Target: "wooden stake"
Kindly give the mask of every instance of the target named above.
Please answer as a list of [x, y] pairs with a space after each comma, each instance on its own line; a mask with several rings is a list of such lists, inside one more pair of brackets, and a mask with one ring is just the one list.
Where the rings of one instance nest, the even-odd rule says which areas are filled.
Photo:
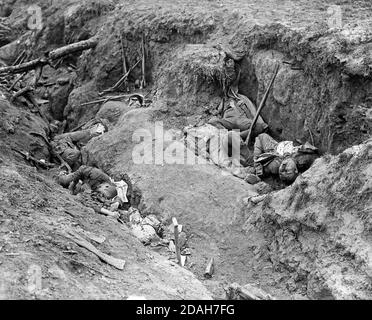
[[145, 40], [143, 32], [142, 34], [142, 78], [141, 82], [140, 89], [144, 89], [146, 87], [145, 72], [145, 61], [146, 63], [145, 56]]
[[[121, 32], [120, 33], [121, 50], [122, 56], [123, 70], [123, 74], [126, 74], [128, 72], [127, 67], [125, 52], [124, 43], [123, 38]], [[129, 89], [127, 83], [128, 82], [125, 78], [124, 85], [128, 92], [129, 92]]]
[[174, 217], [172, 220], [174, 227], [175, 246], [176, 248], [176, 255], [178, 263], [178, 264], [182, 266], [181, 255], [180, 249], [181, 249], [179, 245], [179, 231], [177, 219]]

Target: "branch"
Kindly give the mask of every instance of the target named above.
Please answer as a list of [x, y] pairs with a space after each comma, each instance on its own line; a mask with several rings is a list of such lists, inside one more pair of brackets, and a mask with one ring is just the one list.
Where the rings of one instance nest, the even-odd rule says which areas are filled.
[[15, 73], [21, 73], [41, 67], [50, 64], [54, 61], [67, 55], [92, 48], [96, 46], [98, 42], [97, 38], [93, 38], [75, 43], [59, 48], [47, 53], [45, 57], [40, 58], [24, 63], [13, 66], [6, 67], [0, 68], [0, 74]]

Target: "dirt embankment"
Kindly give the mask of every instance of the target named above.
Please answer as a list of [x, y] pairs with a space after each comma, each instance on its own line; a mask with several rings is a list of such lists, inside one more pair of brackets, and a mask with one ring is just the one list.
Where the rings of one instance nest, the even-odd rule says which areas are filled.
[[[282, 65], [263, 113], [274, 138], [312, 142], [324, 152], [338, 153], [350, 146], [361, 143], [371, 136], [370, 98], [372, 94], [370, 48], [372, 36], [368, 27], [371, 17], [360, 13], [369, 3], [344, 1], [344, 26], [342, 30], [329, 30], [327, 23], [327, 5], [320, 1], [286, 1], [279, 4], [275, 1], [246, 1], [237, 9], [238, 1], [212, 2], [142, 1], [68, 1], [45, 8], [47, 20], [35, 47], [38, 51], [98, 35], [99, 43], [96, 48], [70, 59], [70, 63], [77, 64], [77, 75], [73, 82], [74, 90], [68, 89], [68, 103], [57, 109], [70, 129], [110, 109], [115, 115], [109, 132], [91, 142], [84, 151], [88, 163], [99, 167], [111, 174], [127, 172], [143, 193], [141, 208], [143, 214], [156, 214], [166, 225], [174, 215], [185, 225], [192, 254], [186, 266], [201, 279], [205, 264], [211, 256], [216, 257], [216, 276], [204, 284], [218, 297], [223, 297], [223, 286], [233, 281], [256, 284], [279, 297], [342, 298], [367, 298], [370, 286], [368, 224], [358, 213], [366, 209], [353, 200], [352, 188], [364, 200], [370, 193], [368, 183], [361, 173], [370, 168], [370, 150], [367, 143], [362, 149], [368, 161], [357, 163], [349, 162], [350, 169], [360, 180], [346, 174], [344, 178], [336, 175], [343, 158], [324, 157], [292, 187], [271, 195], [261, 206], [247, 208], [242, 199], [258, 193], [254, 188], [212, 166], [159, 165], [155, 164], [139, 166], [133, 162], [133, 132], [140, 129], [154, 130], [154, 121], [162, 120], [166, 129], [182, 129], [186, 125], [202, 125], [214, 114], [223, 94], [223, 89], [229, 82], [229, 70], [225, 68], [227, 58], [233, 58], [242, 71], [239, 89], [258, 105], [276, 64]], [[120, 277], [127, 287], [136, 289], [127, 291], [117, 284], [120, 297], [133, 294], [142, 295], [148, 289], [148, 297], [191, 298], [199, 289], [203, 298], [210, 294], [186, 271], [168, 265], [164, 267], [172, 282], [167, 282], [158, 266], [168, 263], [160, 256], [151, 254], [130, 236], [109, 222], [103, 223], [92, 216], [85, 215], [81, 222], [88, 228], [99, 225], [99, 229], [107, 231], [109, 242], [104, 249], [128, 260], [129, 274]], [[120, 35], [125, 39], [126, 58], [130, 67], [139, 60], [142, 34], [146, 41], [146, 79], [149, 84], [145, 91], [153, 101], [150, 109], [126, 112], [126, 103], [114, 103], [109, 107], [98, 104], [87, 107], [80, 104], [99, 98], [98, 93], [114, 84], [123, 75]], [[68, 216], [54, 216], [67, 201], [80, 211], [85, 212], [70, 195], [49, 190], [54, 208], [41, 203], [40, 215], [46, 222], [44, 230], [57, 219], [57, 228], [70, 224]], [[48, 260], [45, 268], [60, 276], [68, 271], [70, 292], [80, 294], [87, 282], [87, 273], [79, 277], [56, 259]], [[106, 297], [101, 290], [108, 290], [107, 297], [114, 292], [95, 275], [96, 286], [87, 296]], [[0, 267], [20, 271], [9, 278], [17, 282], [26, 269], [16, 269], [13, 261], [6, 261]], [[30, 193], [17, 212], [17, 219], [23, 219], [22, 212], [29, 212], [28, 204], [34, 193]], [[132, 86], [140, 76], [140, 67], [130, 74], [129, 82]], [[9, 216], [10, 194], [5, 193], [4, 214]], [[23, 188], [28, 189], [32, 175], [27, 171]], [[15, 188], [8, 178], [0, 190]], [[363, 18], [358, 26], [350, 24], [356, 16]], [[324, 198], [317, 188], [334, 192]], [[31, 187], [42, 188], [48, 183], [42, 180]], [[45, 297], [60, 297], [57, 288], [57, 295], [46, 290]], [[54, 245], [44, 244], [48, 253], [56, 249]], [[181, 287], [190, 289], [190, 294], [177, 292]], [[175, 274], [183, 274], [177, 286]], [[16, 262], [29, 261], [21, 255]], [[329, 175], [323, 182], [321, 172]], [[4, 233], [15, 232], [8, 226]], [[24, 290], [10, 296], [22, 296]], [[324, 22], [311, 26], [315, 20]], [[360, 158], [356, 152], [351, 158]], [[24, 228], [36, 227], [31, 224]]]
[[[343, 13], [344, 28], [340, 30], [330, 29], [327, 23], [327, 4], [316, 3], [314, 12], [301, 23], [290, 23], [292, 16], [283, 15], [280, 5], [277, 11], [277, 18], [270, 22], [264, 12], [254, 20], [249, 18], [249, 13], [241, 14], [231, 9], [230, 4], [213, 4], [210, 9], [201, 5], [195, 7], [183, 5], [176, 12], [175, 5], [170, 6], [160, 3], [156, 6], [143, 1], [136, 6], [118, 5], [97, 34], [102, 40], [95, 51], [84, 56], [81, 60], [80, 77], [83, 82], [93, 81], [98, 90], [104, 89], [116, 82], [121, 75], [120, 33], [126, 40], [128, 51], [127, 58], [131, 66], [139, 59], [141, 37], [144, 33], [147, 43], [147, 81], [152, 84], [156, 107], [158, 111], [156, 119], [162, 119], [176, 127], [201, 123], [211, 115], [218, 104], [227, 72], [224, 68], [225, 59], [231, 55], [242, 70], [242, 78], [238, 88], [258, 105], [277, 61], [282, 65], [263, 114], [264, 119], [269, 123], [272, 135], [279, 139], [288, 139], [314, 142], [323, 152], [337, 153], [354, 144], [360, 143], [371, 135], [370, 98], [372, 94], [370, 44], [372, 35], [368, 26], [369, 21], [367, 16], [364, 24], [351, 24], [354, 16], [363, 10], [363, 6], [345, 6]], [[70, 110], [79, 100], [71, 100], [67, 112], [73, 121], [75, 112]], [[139, 69], [131, 75], [132, 82], [140, 76]], [[319, 21], [314, 25], [309, 24], [316, 16]], [[291, 7], [292, 3], [288, 1], [287, 6]]]
[[245, 213], [246, 222], [245, 227], [248, 235], [252, 229], [258, 229], [265, 234], [266, 244], [259, 250], [274, 264], [274, 269], [287, 273], [287, 288], [292, 292], [301, 292], [314, 299], [371, 299], [372, 250], [370, 241], [371, 237], [371, 216], [372, 146], [371, 141], [346, 150], [337, 157], [326, 157], [317, 160], [313, 167], [301, 176], [291, 187], [268, 196], [260, 205], [247, 207]]

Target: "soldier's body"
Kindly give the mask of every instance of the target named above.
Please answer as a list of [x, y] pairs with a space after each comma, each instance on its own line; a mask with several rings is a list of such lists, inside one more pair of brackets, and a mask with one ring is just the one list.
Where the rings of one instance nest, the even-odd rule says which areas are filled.
[[257, 136], [255, 140], [253, 156], [256, 173], [255, 177], [252, 176], [248, 177], [248, 182], [254, 183], [260, 180], [254, 177], [258, 178], [270, 176], [278, 176], [283, 182], [290, 183], [294, 181], [298, 175], [299, 172], [307, 170], [312, 164], [318, 156], [317, 153], [318, 149], [307, 143], [296, 147], [292, 141], [286, 141], [278, 142], [266, 133], [264, 133]]
[[96, 120], [90, 128], [85, 129], [74, 132], [70, 132], [62, 134], [55, 136], [51, 144], [55, 152], [59, 154], [73, 169], [78, 169], [82, 163], [81, 154], [80, 149], [85, 145], [93, 138], [98, 136], [104, 133], [107, 129], [107, 128], [102, 121]]

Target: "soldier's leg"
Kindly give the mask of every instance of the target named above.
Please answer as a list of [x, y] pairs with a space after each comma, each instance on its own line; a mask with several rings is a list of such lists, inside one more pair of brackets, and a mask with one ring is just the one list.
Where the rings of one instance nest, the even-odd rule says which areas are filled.
[[254, 158], [255, 160], [263, 153], [274, 151], [276, 147], [279, 143], [275, 140], [269, 135], [265, 133], [262, 133], [256, 137], [254, 147]]
[[64, 150], [61, 156], [63, 159], [64, 160], [71, 166], [72, 170], [74, 170], [78, 169], [81, 165], [82, 164], [81, 153], [78, 149], [73, 148], [69, 148], [65, 150]]

